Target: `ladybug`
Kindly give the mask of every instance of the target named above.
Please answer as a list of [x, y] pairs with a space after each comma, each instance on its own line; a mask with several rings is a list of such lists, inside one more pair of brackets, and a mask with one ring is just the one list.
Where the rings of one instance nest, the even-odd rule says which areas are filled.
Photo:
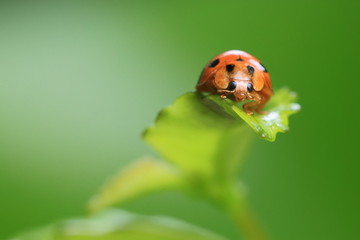
[[270, 76], [266, 69], [257, 58], [241, 50], [231, 50], [220, 54], [213, 58], [205, 67], [202, 72], [196, 87], [196, 91], [220, 95], [222, 99], [228, 98], [238, 102], [249, 100], [253, 100], [243, 105], [243, 109], [247, 114], [252, 115], [254, 111], [261, 114], [261, 110], [273, 94], [271, 83]]

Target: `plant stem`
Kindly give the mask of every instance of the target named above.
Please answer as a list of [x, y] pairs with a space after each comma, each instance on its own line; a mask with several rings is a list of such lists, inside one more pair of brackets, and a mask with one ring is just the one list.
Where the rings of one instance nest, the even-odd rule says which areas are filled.
[[262, 228], [260, 226], [255, 217], [252, 213], [247, 205], [245, 204], [246, 205], [235, 209], [231, 212], [231, 216], [234, 221], [244, 235], [245, 239], [248, 240], [269, 240], [269, 239]]

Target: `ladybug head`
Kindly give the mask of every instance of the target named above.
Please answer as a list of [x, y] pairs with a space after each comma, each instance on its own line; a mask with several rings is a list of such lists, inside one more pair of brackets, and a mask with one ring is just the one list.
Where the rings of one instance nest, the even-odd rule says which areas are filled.
[[238, 100], [247, 98], [251, 98], [251, 94], [254, 90], [253, 82], [253, 78], [257, 75], [254, 67], [247, 63], [242, 61], [224, 61], [223, 63], [218, 64], [216, 68], [212, 69], [209, 65], [204, 71], [201, 77], [199, 83], [203, 82], [197, 86], [198, 91], [205, 91], [227, 96], [230, 98], [237, 98]]
[[242, 62], [235, 62], [233, 63], [226, 64], [218, 68], [218, 69], [212, 76], [213, 80], [212, 81], [216, 89], [222, 91], [220, 90], [236, 91], [247, 92], [248, 90], [253, 91], [252, 82], [255, 73], [255, 69], [252, 66]]

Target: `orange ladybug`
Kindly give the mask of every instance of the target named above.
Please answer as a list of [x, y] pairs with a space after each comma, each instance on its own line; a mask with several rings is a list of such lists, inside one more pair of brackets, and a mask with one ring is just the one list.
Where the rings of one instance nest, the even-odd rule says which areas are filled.
[[257, 58], [241, 50], [231, 50], [220, 54], [213, 58], [205, 67], [202, 72], [196, 87], [196, 90], [200, 92], [208, 92], [212, 94], [218, 94], [223, 99], [228, 98], [238, 102], [241, 102], [247, 100], [253, 100], [243, 105], [243, 110], [250, 115], [252, 115], [254, 111], [261, 114], [261, 110], [273, 94], [270, 77], [266, 69]]

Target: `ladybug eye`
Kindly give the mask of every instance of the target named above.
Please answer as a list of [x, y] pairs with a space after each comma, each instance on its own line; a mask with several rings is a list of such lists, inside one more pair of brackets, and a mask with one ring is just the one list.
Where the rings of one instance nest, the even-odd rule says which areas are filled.
[[250, 94], [254, 89], [253, 88], [253, 84], [252, 83], [248, 83], [247, 85], [247, 89]]
[[232, 91], [235, 90], [235, 89], [237, 85], [238, 84], [234, 81], [231, 81], [228, 86], [226, 90]]

